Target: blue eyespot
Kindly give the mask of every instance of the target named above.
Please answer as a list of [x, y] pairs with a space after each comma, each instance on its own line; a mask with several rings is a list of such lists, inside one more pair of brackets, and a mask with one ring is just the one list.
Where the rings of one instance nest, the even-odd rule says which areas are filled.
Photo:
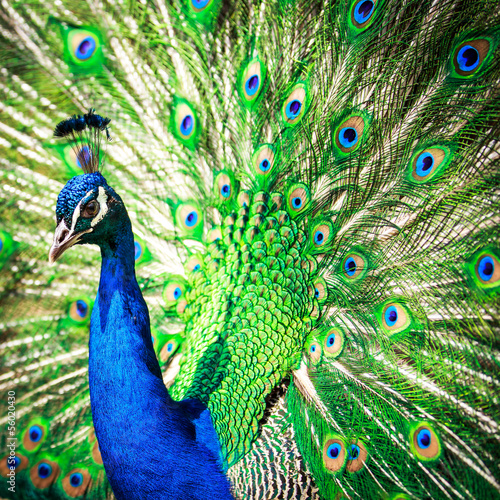
[[484, 281], [489, 281], [492, 277], [495, 270], [495, 265], [493, 259], [489, 256], [484, 256], [479, 262], [477, 267], [480, 279]]
[[0, 236], [0, 255], [3, 249], [4, 243], [3, 245], [3, 240], [1, 238]]
[[43, 435], [43, 431], [41, 427], [37, 425], [34, 425], [30, 427], [29, 432], [29, 437], [32, 442], [39, 442]]
[[344, 269], [347, 275], [352, 276], [356, 273], [357, 267], [355, 259], [351, 257], [350, 257], [345, 261], [344, 265]]
[[259, 79], [258, 75], [254, 74], [247, 79], [245, 83], [245, 90], [248, 96], [252, 96], [258, 91], [259, 87]]
[[320, 245], [324, 243], [324, 235], [322, 231], [318, 230], [317, 232], [316, 230], [314, 237], [314, 241], [316, 245]]
[[86, 60], [91, 57], [94, 52], [96, 48], [96, 42], [93, 37], [89, 36], [82, 40], [76, 49], [75, 56], [80, 60]]
[[69, 480], [70, 485], [76, 488], [82, 485], [83, 481], [83, 476], [81, 473], [77, 472], [72, 474], [71, 473]]
[[195, 271], [199, 271], [201, 268], [200, 264], [196, 264], [193, 268], [194, 273]]
[[328, 447], [327, 452], [327, 454], [329, 458], [334, 459], [338, 458], [338, 457], [342, 450], [341, 445], [338, 443], [333, 443]]
[[173, 294], [175, 300], [177, 300], [182, 294], [182, 289], [181, 291], [180, 287], [176, 287]]
[[[76, 311], [78, 315], [82, 318], [86, 318], [88, 311], [88, 305], [85, 301], [81, 300], [77, 300], [76, 303]], [[30, 437], [31, 435], [31, 429], [30, 431]]]
[[92, 158], [92, 154], [90, 148], [84, 144], [78, 152], [76, 156], [76, 163], [77, 167], [83, 169], [83, 166], [86, 165], [90, 164]]
[[185, 223], [187, 227], [191, 227], [195, 226], [198, 220], [198, 215], [196, 211], [193, 211], [189, 212], [185, 219]]
[[210, 0], [192, 0], [192, 4], [195, 9], [199, 10], [203, 9], [209, 4]]
[[302, 104], [299, 100], [295, 99], [289, 102], [286, 107], [285, 111], [287, 118], [292, 120], [296, 118], [297, 118], [300, 113], [302, 105]]
[[398, 315], [397, 310], [395, 306], [391, 306], [386, 309], [385, 314], [385, 321], [388, 326], [392, 326], [396, 323], [398, 319]]
[[356, 145], [358, 141], [358, 134], [355, 128], [351, 127], [345, 127], [340, 130], [339, 135], [339, 141], [341, 145], [345, 148], [350, 148]]
[[333, 333], [327, 337], [326, 344], [329, 347], [333, 346], [335, 343], [335, 334]]
[[266, 172], [270, 169], [271, 165], [271, 164], [268, 159], [264, 159], [260, 162], [259, 166], [260, 170], [264, 172]]
[[374, 8], [374, 2], [370, 0], [362, 0], [355, 6], [354, 11], [354, 19], [358, 24], [362, 24], [366, 22], [371, 16], [373, 12]]
[[292, 204], [293, 208], [297, 209], [301, 208], [303, 203], [301, 198], [299, 197], [294, 197], [292, 200]]
[[311, 345], [310, 350], [311, 354], [312, 353], [316, 352], [316, 345], [312, 344], [314, 345]]
[[52, 468], [48, 463], [44, 462], [43, 462], [38, 465], [38, 475], [41, 479], [45, 479], [49, 477], [52, 473]]
[[457, 63], [461, 71], [466, 71], [466, 72], [474, 70], [478, 66], [480, 62], [480, 58], [478, 50], [470, 45], [464, 45], [459, 51], [457, 55]]
[[167, 344], [167, 351], [170, 352], [173, 350], [173, 345], [171, 342]]
[[319, 288], [315, 288], [315, 297], [316, 299], [319, 298], [320, 294], [319, 290], [317, 289]]
[[359, 446], [352, 444], [348, 450], [348, 460], [354, 460], [358, 458], [359, 456], [360, 450]]
[[434, 168], [435, 162], [434, 158], [432, 154], [427, 152], [424, 152], [418, 156], [416, 163], [416, 174], [420, 177], [424, 177], [430, 174]]
[[420, 430], [417, 436], [417, 443], [418, 445], [421, 449], [425, 449], [429, 447], [431, 443], [431, 435], [430, 431], [426, 429], [421, 429], [423, 430]]
[[7, 461], [7, 465], [10, 467], [12, 467], [15, 469], [20, 465], [21, 461], [17, 456], [9, 456]]
[[192, 115], [188, 114], [182, 120], [180, 126], [180, 130], [181, 134], [185, 136], [189, 136], [193, 130], [194, 124], [194, 119]]
[[228, 198], [230, 196], [231, 192], [231, 186], [228, 184], [224, 184], [221, 188], [221, 194], [224, 198]]

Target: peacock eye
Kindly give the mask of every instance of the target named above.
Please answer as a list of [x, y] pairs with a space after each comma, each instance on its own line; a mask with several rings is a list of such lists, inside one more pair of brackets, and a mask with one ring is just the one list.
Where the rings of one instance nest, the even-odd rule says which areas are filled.
[[98, 202], [95, 200], [91, 200], [90, 202], [85, 205], [82, 216], [86, 218], [91, 218], [95, 216], [96, 216], [99, 211], [100, 207]]
[[75, 473], [71, 474], [69, 481], [72, 487], [80, 487], [83, 482], [83, 475], [80, 473]]

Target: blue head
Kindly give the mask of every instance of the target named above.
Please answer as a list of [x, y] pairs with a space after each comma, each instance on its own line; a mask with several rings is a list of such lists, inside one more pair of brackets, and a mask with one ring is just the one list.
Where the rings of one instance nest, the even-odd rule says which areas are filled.
[[54, 262], [69, 248], [75, 244], [98, 244], [101, 248], [103, 244], [112, 245], [116, 236], [123, 228], [124, 221], [129, 220], [122, 200], [108, 184], [105, 179], [99, 172], [78, 175], [69, 181], [58, 196], [56, 211], [56, 218], [57, 226], [54, 236], [54, 242], [49, 253], [49, 261]]

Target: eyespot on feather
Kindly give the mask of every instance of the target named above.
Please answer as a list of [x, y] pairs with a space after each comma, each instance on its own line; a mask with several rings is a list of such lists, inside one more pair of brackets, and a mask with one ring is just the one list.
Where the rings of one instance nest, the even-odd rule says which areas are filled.
[[23, 435], [23, 440], [22, 442], [25, 449], [30, 452], [37, 450], [44, 441], [45, 441], [47, 433], [47, 425], [40, 420], [36, 420], [31, 422], [26, 429]]
[[0, 476], [7, 478], [11, 477], [9, 474], [13, 466], [16, 474], [27, 468], [29, 464], [28, 458], [21, 454], [16, 451], [14, 456], [8, 454], [4, 456], [0, 459]]
[[409, 178], [410, 182], [419, 184], [427, 182], [434, 178], [439, 176], [449, 164], [453, 156], [453, 152], [449, 147], [442, 145], [430, 147], [419, 151], [413, 155], [409, 168]]
[[364, 468], [369, 456], [368, 451], [365, 445], [361, 440], [351, 442], [347, 447], [348, 454], [347, 461], [346, 470], [351, 473], [355, 473], [360, 471]]
[[208, 8], [212, 0], [190, 0], [192, 7], [195, 12], [201, 12]]
[[185, 269], [187, 273], [193, 273], [197, 272], [201, 270], [203, 266], [203, 261], [201, 257], [202, 256], [191, 256], [193, 257], [189, 258], [185, 265]]
[[361, 144], [365, 128], [365, 121], [361, 115], [354, 115], [349, 118], [336, 127], [334, 134], [335, 143], [339, 151], [345, 154], [353, 153]]
[[325, 341], [323, 343], [325, 356], [329, 357], [336, 358], [341, 355], [344, 347], [344, 333], [340, 329], [336, 328], [332, 328], [327, 330], [323, 336]]
[[462, 78], [472, 77], [481, 69], [486, 59], [488, 59], [491, 52], [492, 45], [489, 39], [485, 38], [478, 38], [476, 39], [468, 40], [461, 43], [454, 51], [452, 60], [455, 76]]
[[298, 183], [291, 186], [288, 191], [287, 202], [289, 213], [292, 218], [303, 212], [307, 207], [310, 201], [310, 192], [308, 188], [305, 184]]
[[65, 33], [65, 57], [68, 63], [73, 68], [79, 71], [100, 65], [103, 61], [102, 52], [102, 44], [100, 35], [97, 30], [90, 28], [73, 28], [61, 27], [63, 33]]
[[181, 278], [177, 279], [173, 278], [165, 284], [162, 295], [165, 303], [167, 307], [176, 306], [180, 301], [185, 299], [185, 281]]
[[440, 440], [430, 423], [426, 422], [421, 422], [412, 426], [410, 433], [410, 447], [415, 456], [421, 461], [426, 462], [431, 462], [437, 460], [441, 454], [442, 448]]
[[317, 341], [313, 340], [306, 345], [307, 354], [313, 365], [316, 365], [321, 359], [322, 351], [321, 346]]
[[469, 260], [466, 265], [466, 269], [471, 279], [474, 286], [486, 293], [497, 293], [500, 286], [500, 252], [495, 246], [490, 246], [476, 252]]
[[164, 345], [160, 351], [160, 359], [163, 363], [167, 362], [170, 357], [174, 354], [178, 347], [178, 343], [177, 340], [173, 339], [169, 339], [165, 345]]
[[385, 305], [382, 312], [381, 323], [385, 331], [390, 335], [402, 332], [411, 324], [411, 318], [405, 307], [396, 302], [392, 302]]
[[99, 46], [99, 41], [96, 36], [96, 35], [85, 30], [74, 30], [74, 32], [70, 33], [71, 45], [74, 57], [79, 61], [86, 61], [95, 54], [96, 50]]
[[237, 203], [239, 207], [249, 207], [250, 205], [250, 193], [246, 191], [241, 191], [238, 195], [237, 199]]
[[182, 143], [191, 148], [195, 147], [198, 140], [200, 129], [196, 113], [195, 111], [189, 102], [183, 99], [177, 99], [174, 103], [174, 107], [171, 116], [171, 129], [174, 134]]
[[341, 266], [341, 272], [344, 278], [350, 281], [360, 280], [360, 279], [364, 278], [368, 270], [368, 265], [366, 257], [362, 254], [357, 252], [350, 252], [342, 259]]
[[313, 225], [310, 235], [313, 253], [318, 253], [326, 251], [329, 243], [333, 240], [334, 235], [333, 224], [329, 221], [324, 221], [318, 224]]
[[64, 490], [66, 494], [73, 498], [84, 495], [90, 487], [91, 483], [91, 476], [87, 470], [82, 468], [75, 468], [68, 473], [62, 480], [62, 485]]
[[351, 12], [350, 16], [351, 22], [354, 27], [358, 29], [364, 29], [368, 27], [374, 19], [375, 7], [377, 3], [377, 0], [358, 0], [353, 3], [351, 8]]
[[200, 238], [203, 230], [203, 217], [200, 209], [198, 205], [190, 202], [179, 204], [175, 210], [175, 216], [174, 216], [176, 224], [181, 230], [184, 235], [195, 238]]
[[247, 64], [240, 77], [239, 90], [240, 95], [243, 102], [247, 107], [249, 107], [256, 102], [263, 87], [266, 71], [264, 64], [259, 59], [255, 59]]
[[320, 304], [324, 302], [327, 299], [328, 295], [328, 289], [326, 283], [326, 282], [323, 278], [319, 278], [315, 280], [314, 284], [313, 295], [314, 293], [314, 298], [316, 298]]
[[340, 437], [333, 437], [328, 439], [323, 446], [323, 462], [327, 470], [335, 474], [341, 471], [346, 464], [347, 456], [344, 440]]
[[234, 194], [235, 188], [235, 184], [232, 177], [226, 173], [222, 172], [217, 175], [215, 181], [216, 190], [216, 194], [218, 198], [221, 202], [226, 202], [232, 199]]
[[43, 489], [47, 488], [53, 484], [56, 480], [60, 472], [60, 468], [57, 462], [44, 458], [36, 463], [30, 470], [30, 477], [31, 481], [35, 487], [39, 489]]
[[69, 319], [73, 322], [77, 324], [87, 324], [90, 320], [91, 313], [92, 309], [92, 303], [86, 298], [81, 297], [77, 299], [70, 303], [68, 314]]
[[300, 122], [307, 110], [307, 88], [304, 83], [300, 83], [294, 86], [288, 97], [284, 102], [282, 108], [282, 115], [285, 125], [294, 126]]
[[275, 150], [273, 146], [265, 144], [259, 147], [254, 153], [252, 157], [252, 163], [254, 170], [258, 177], [260, 176], [265, 177], [269, 176], [272, 173], [275, 159]]

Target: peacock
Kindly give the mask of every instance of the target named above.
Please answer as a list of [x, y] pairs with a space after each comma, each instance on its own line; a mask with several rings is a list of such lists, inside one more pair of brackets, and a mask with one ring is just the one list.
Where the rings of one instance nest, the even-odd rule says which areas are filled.
[[329, 500], [500, 499], [500, 11], [490, 0], [171, 0], [55, 2], [2, 0], [0, 10], [0, 341], [2, 402], [0, 446], [0, 499], [293, 499]]

